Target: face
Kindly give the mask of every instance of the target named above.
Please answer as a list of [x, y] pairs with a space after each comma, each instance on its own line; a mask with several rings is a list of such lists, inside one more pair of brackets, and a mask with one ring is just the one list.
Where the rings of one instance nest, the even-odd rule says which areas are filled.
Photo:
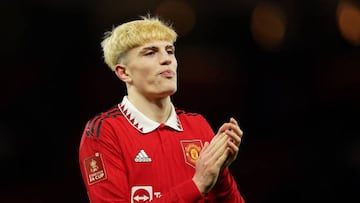
[[167, 41], [154, 41], [132, 49], [128, 52], [125, 60], [126, 62], [123, 68], [126, 73], [127, 77], [125, 81], [127, 84], [128, 90], [128, 94], [135, 93], [140, 94], [148, 98], [160, 98], [169, 96], [175, 93], [177, 89], [177, 61], [175, 55], [175, 48], [173, 44]]

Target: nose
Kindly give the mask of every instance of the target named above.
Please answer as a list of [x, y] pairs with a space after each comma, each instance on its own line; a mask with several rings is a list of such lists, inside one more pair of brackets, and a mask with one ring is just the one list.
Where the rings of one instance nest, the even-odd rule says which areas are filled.
[[172, 56], [166, 51], [162, 51], [160, 55], [160, 59], [159, 60], [161, 65], [170, 65], [172, 62]]

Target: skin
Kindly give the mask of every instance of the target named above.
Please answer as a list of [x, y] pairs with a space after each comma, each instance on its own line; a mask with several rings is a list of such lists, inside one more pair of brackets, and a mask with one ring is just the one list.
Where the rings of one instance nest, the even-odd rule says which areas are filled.
[[[171, 110], [171, 103], [170, 96], [176, 92], [177, 88], [177, 61], [175, 55], [175, 48], [172, 42], [164, 41], [153, 41], [140, 46], [136, 47], [128, 51], [121, 63], [117, 64], [115, 68], [115, 73], [119, 79], [126, 83], [129, 101], [133, 104], [145, 115], [151, 119], [160, 123], [164, 123], [169, 118]], [[210, 191], [214, 186], [222, 169], [228, 167], [237, 157], [243, 133], [237, 122], [234, 118], [230, 118], [229, 122], [224, 123], [219, 129], [216, 135], [210, 143], [206, 142], [202, 150], [196, 163], [195, 172], [192, 179], [200, 192], [204, 194]]]
[[196, 163], [196, 168], [193, 180], [197, 186], [200, 192], [204, 194], [210, 191], [214, 186], [222, 169], [228, 167], [237, 157], [239, 151], [239, 147], [243, 133], [238, 125], [237, 121], [231, 117], [229, 122], [223, 124], [219, 129], [216, 135], [210, 143], [205, 143], [203, 148]]
[[138, 109], [151, 119], [161, 123], [166, 121], [170, 115], [171, 105], [170, 96], [176, 92], [177, 88], [177, 77], [176, 73], [177, 67], [177, 61], [175, 55], [175, 49], [172, 43], [165, 41], [154, 41], [132, 49], [128, 51], [122, 64], [118, 64], [115, 69], [115, 73], [120, 79], [126, 83], [129, 101], [133, 103]]

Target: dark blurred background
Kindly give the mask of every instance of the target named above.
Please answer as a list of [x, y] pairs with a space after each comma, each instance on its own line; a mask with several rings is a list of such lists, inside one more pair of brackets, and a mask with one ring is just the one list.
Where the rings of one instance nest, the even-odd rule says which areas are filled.
[[88, 119], [120, 101], [125, 92], [125, 87], [104, 64], [100, 44], [104, 32], [119, 24], [149, 13], [158, 15], [172, 22], [180, 36], [176, 44], [179, 67], [179, 89], [172, 99], [176, 106], [189, 111], [203, 113], [215, 130], [231, 116], [237, 118], [244, 132], [244, 136], [238, 159], [230, 168], [247, 203], [269, 203], [332, 202], [351, 203], [360, 202], [360, 118], [360, 5], [358, 1], [334, 0], [207, 0], [142, 0], [5, 0], [0, 2], [0, 55], [0, 108], [0, 202], [9, 203], [31, 202], [58, 203], [62, 202], [87, 203], [88, 199], [81, 177], [78, 161], [78, 148], [82, 131]]

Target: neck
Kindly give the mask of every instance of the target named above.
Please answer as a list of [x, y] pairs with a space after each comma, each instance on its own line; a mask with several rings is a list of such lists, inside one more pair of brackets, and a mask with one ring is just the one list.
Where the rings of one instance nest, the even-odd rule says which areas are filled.
[[170, 115], [171, 111], [171, 103], [170, 96], [169, 96], [162, 98], [158, 98], [154, 99], [152, 98], [148, 98], [138, 95], [128, 95], [128, 99], [138, 110], [149, 118], [159, 123], [165, 123], [168, 119]]

